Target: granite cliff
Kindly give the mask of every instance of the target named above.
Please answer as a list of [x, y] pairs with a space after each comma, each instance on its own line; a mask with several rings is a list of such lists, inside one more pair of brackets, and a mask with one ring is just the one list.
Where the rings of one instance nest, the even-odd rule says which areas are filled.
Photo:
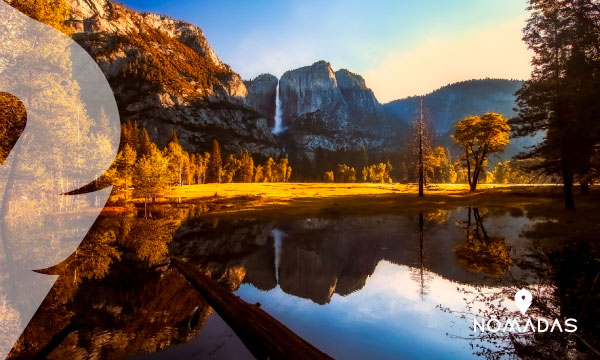
[[[308, 162], [298, 170], [306, 171], [315, 160], [315, 152], [322, 151], [355, 153], [364, 149], [380, 154], [400, 149], [405, 141], [410, 121], [415, 115], [419, 98], [411, 97], [381, 105], [361, 76], [345, 69], [334, 71], [330, 63], [323, 61], [285, 72], [280, 79], [266, 73], [246, 82], [212, 50], [201, 29], [191, 24], [155, 14], [143, 14], [107, 0], [70, 0], [71, 13], [68, 23], [71, 27], [74, 39], [90, 52], [107, 76], [118, 102], [122, 121], [137, 121], [147, 128], [155, 141], [163, 146], [172, 130], [177, 130], [182, 145], [189, 151], [207, 151], [214, 137], [219, 140], [225, 152], [236, 152], [244, 148], [255, 154], [272, 157], [286, 152], [294, 162]], [[509, 117], [513, 115], [514, 93], [523, 82], [488, 78], [449, 85], [424, 96], [426, 108], [441, 143], [451, 146], [449, 135], [454, 123], [464, 116], [489, 111], [498, 111]], [[287, 129], [280, 135], [272, 134], [271, 129], [274, 125], [277, 91], [279, 91], [283, 127]], [[515, 142], [504, 157], [508, 157], [534, 141]]]
[[208, 149], [213, 138], [217, 138], [226, 151], [234, 152], [246, 147], [252, 153], [264, 155], [277, 155], [281, 150], [278, 140], [271, 134], [267, 117], [254, 109], [247, 101], [248, 91], [241, 77], [219, 59], [209, 45], [200, 28], [185, 22], [154, 14], [143, 14], [106, 0], [70, 0], [71, 15], [68, 21], [73, 33], [73, 38], [86, 49], [97, 62], [107, 77], [117, 99], [122, 121], [137, 121], [149, 130], [151, 137], [160, 144], [164, 144], [173, 129], [179, 134], [181, 144], [189, 151], [203, 151]]

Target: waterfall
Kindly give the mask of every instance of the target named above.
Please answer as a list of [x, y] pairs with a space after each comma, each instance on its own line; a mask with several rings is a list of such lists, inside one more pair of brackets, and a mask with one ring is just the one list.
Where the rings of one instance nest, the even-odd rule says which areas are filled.
[[274, 248], [275, 262], [274, 267], [275, 265], [275, 270], [276, 284], [279, 285], [279, 270], [281, 254], [281, 244], [284, 233], [277, 229], [273, 229], [271, 233], [274, 239]]
[[276, 97], [275, 104], [276, 106], [274, 120], [275, 124], [271, 131], [272, 131], [273, 134], [279, 134], [285, 130], [283, 127], [282, 122], [282, 105], [280, 97], [280, 93], [279, 80], [276, 87]]

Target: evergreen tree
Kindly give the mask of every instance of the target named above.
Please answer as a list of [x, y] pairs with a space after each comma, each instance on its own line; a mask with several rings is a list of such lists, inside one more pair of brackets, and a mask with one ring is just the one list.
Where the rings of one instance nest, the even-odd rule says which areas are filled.
[[240, 182], [252, 182], [254, 175], [254, 163], [253, 159], [250, 155], [247, 150], [243, 150], [239, 156], [241, 164], [240, 166], [239, 173], [236, 180]]
[[530, 0], [528, 9], [530, 13], [523, 39], [535, 54], [532, 61], [533, 67], [531, 77], [517, 93], [518, 116], [511, 122], [515, 136], [531, 136], [541, 132], [545, 132], [545, 138], [540, 144], [527, 153], [521, 154], [520, 158], [539, 158], [543, 160], [536, 168], [542, 169], [548, 174], [561, 174], [565, 204], [567, 209], [575, 209], [572, 188], [576, 175], [586, 184], [591, 165], [591, 160], [598, 137], [598, 112], [599, 78], [600, 26], [597, 18], [598, 10], [597, 2], [589, 0]]
[[153, 145], [154, 145], [150, 139], [148, 132], [145, 128], [141, 128], [141, 132], [140, 132], [137, 152], [139, 157], [145, 156], [149, 156], [151, 152], [152, 146]]
[[208, 181], [215, 183], [220, 183], [222, 175], [222, 162], [220, 146], [217, 140], [214, 139], [208, 170]]

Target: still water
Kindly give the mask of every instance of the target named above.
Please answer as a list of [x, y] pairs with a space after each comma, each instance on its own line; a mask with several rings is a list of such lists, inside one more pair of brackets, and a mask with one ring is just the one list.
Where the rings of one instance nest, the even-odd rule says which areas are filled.
[[[530, 214], [524, 209], [457, 208], [457, 209], [379, 216], [290, 219], [230, 218], [207, 217], [192, 211], [162, 214], [164, 226], [152, 229], [131, 219], [129, 234], [116, 241], [115, 247], [123, 249], [136, 229], [143, 232], [133, 237], [140, 243], [111, 262], [105, 274], [82, 280], [69, 299], [51, 307], [60, 315], [37, 316], [28, 328], [39, 349], [50, 353], [49, 358], [234, 359], [252, 358], [237, 336], [169, 264], [153, 261], [151, 253], [160, 252], [161, 244], [144, 244], [145, 237], [169, 238], [165, 249], [166, 255], [184, 259], [210, 273], [212, 277], [246, 301], [260, 307], [330, 356], [342, 359], [429, 359], [434, 358], [457, 359], [481, 357], [546, 355], [592, 356], [594, 351], [580, 341], [598, 344], [598, 306], [600, 294], [593, 281], [600, 270], [596, 247], [590, 245], [593, 234], [572, 239], [559, 238], [561, 225], [555, 220]], [[473, 318], [505, 317], [517, 314], [518, 310], [511, 298], [520, 287], [528, 287], [534, 295], [531, 315], [548, 318], [579, 318], [578, 339], [564, 334], [506, 336], [495, 334], [473, 334]], [[25, 350], [11, 354], [16, 358], [27, 358]], [[56, 324], [54, 332], [48, 330], [48, 323]]]

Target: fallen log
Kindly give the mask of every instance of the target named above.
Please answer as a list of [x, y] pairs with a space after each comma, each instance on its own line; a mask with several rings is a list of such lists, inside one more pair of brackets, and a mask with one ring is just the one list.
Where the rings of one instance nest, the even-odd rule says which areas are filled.
[[333, 359], [315, 347], [257, 306], [249, 304], [205, 275], [193, 266], [176, 259], [171, 259], [171, 263], [184, 275], [189, 282], [204, 298], [207, 302], [232, 329], [238, 336], [253, 355], [258, 359]]

